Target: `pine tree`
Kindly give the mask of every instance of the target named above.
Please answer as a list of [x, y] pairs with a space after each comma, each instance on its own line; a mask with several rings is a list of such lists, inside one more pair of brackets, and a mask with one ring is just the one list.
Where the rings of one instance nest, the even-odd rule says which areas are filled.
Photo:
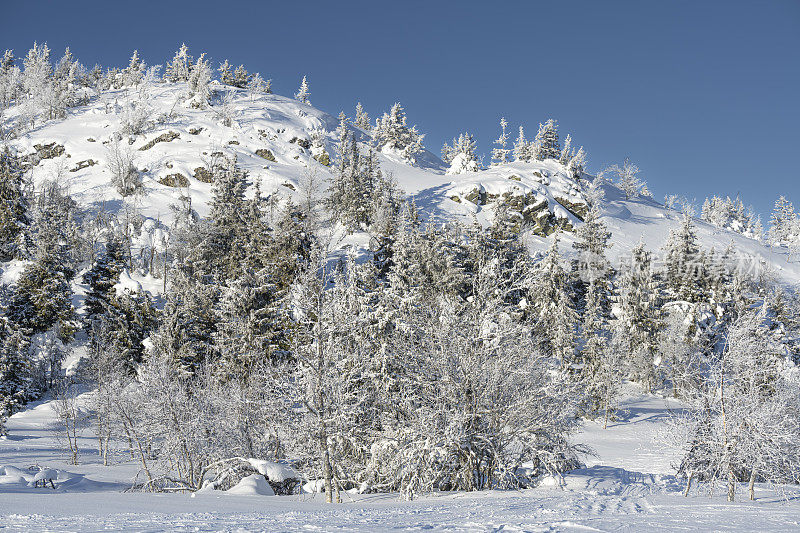
[[127, 289], [120, 294], [112, 293], [104, 303], [104, 313], [94, 323], [90, 339], [97, 349], [102, 350], [109, 354], [113, 354], [117, 372], [129, 375], [134, 374], [137, 367], [144, 359], [145, 349], [144, 341], [157, 326], [156, 311], [150, 296], [146, 293], [132, 293]]
[[210, 64], [205, 58], [206, 54], [204, 52], [198, 59], [196, 64], [191, 70], [187, 78], [189, 95], [199, 107], [203, 108], [207, 104], [211, 94], [209, 84], [212, 78], [212, 72]]
[[26, 254], [29, 246], [27, 242], [27, 234], [29, 222], [28, 215], [28, 203], [24, 190], [23, 173], [20, 167], [19, 160], [11, 154], [7, 146], [0, 154], [0, 262], [7, 261], [14, 258], [23, 258]]
[[656, 373], [660, 364], [659, 345], [663, 321], [658, 286], [653, 272], [651, 254], [644, 249], [644, 244], [640, 243], [631, 251], [631, 263], [622, 273], [617, 302], [618, 306], [617, 323], [620, 335], [617, 350], [623, 350], [631, 378], [645, 385], [648, 390], [652, 390], [657, 383]]
[[530, 150], [530, 144], [526, 139], [523, 126], [520, 126], [518, 135], [513, 148], [514, 160], [521, 162], [529, 162], [531, 157]]
[[303, 76], [300, 87], [298, 91], [295, 95], [295, 99], [305, 104], [310, 105], [310, 91], [306, 76]]
[[151, 336], [152, 346], [150, 358], [163, 358], [182, 376], [192, 376], [210, 363], [213, 355], [213, 336], [216, 322], [215, 309], [219, 291], [217, 285], [202, 283], [179, 267], [170, 278], [170, 285], [159, 327]]
[[586, 163], [586, 154], [583, 148], [584, 147], [580, 147], [575, 155], [571, 157], [567, 165], [568, 170], [571, 172], [572, 176], [576, 179], [580, 178], [584, 170]]
[[470, 133], [466, 132], [460, 135], [457, 141], [447, 155], [451, 159], [448, 174], [459, 174], [469, 172], [477, 172], [479, 168], [475, 152], [476, 146], [473, 136]]
[[237, 164], [235, 160], [225, 158], [220, 164], [213, 169], [214, 177], [210, 207], [209, 220], [203, 224], [197, 236], [200, 240], [191, 252], [192, 269], [204, 279], [221, 281], [230, 278], [236, 278], [241, 271], [245, 250], [244, 245], [248, 233], [245, 222], [246, 211], [245, 192], [248, 186], [247, 175]]
[[362, 130], [369, 131], [371, 127], [369, 116], [362, 106], [361, 102], [358, 102], [356, 106], [356, 111], [354, 125]]
[[36, 391], [32, 389], [31, 364], [29, 357], [30, 342], [28, 333], [19, 328], [11, 329], [4, 325], [4, 330], [0, 332], [0, 436], [5, 434], [4, 421], [28, 401], [36, 397]]
[[127, 262], [126, 251], [120, 240], [114, 237], [106, 245], [104, 252], [97, 257], [92, 266], [83, 276], [83, 280], [88, 286], [85, 302], [86, 330], [91, 333], [96, 321], [101, 320], [113, 298], [113, 288], [119, 281], [120, 274], [124, 269]]
[[172, 61], [168, 62], [166, 67], [164, 76], [165, 80], [172, 82], [188, 81], [191, 70], [193, 65], [191, 56], [188, 53], [188, 48], [184, 42], [176, 53]]
[[565, 166], [568, 165], [569, 161], [575, 154], [575, 150], [572, 146], [572, 142], [571, 135], [568, 133], [564, 141], [564, 145], [558, 162]]
[[233, 85], [239, 88], [246, 88], [250, 82], [251, 76], [241, 63], [234, 71], [234, 81]]
[[560, 361], [562, 369], [569, 369], [575, 361], [576, 326], [578, 317], [568, 292], [568, 275], [561, 263], [562, 259], [558, 249], [558, 237], [554, 236], [552, 244], [545, 257], [536, 266], [533, 272], [532, 285], [529, 290], [531, 300], [532, 318], [537, 329], [542, 331], [546, 342], [545, 353], [552, 355]]
[[234, 85], [235, 80], [233, 74], [231, 70], [231, 66], [227, 59], [222, 63], [221, 63], [218, 69], [220, 81], [227, 85]]
[[780, 196], [776, 202], [771, 218], [770, 239], [773, 244], [778, 245], [784, 244], [789, 242], [800, 235], [800, 228], [797, 221], [798, 217], [795, 213], [793, 205], [785, 196]]
[[695, 228], [690, 215], [685, 212], [680, 229], [671, 231], [666, 248], [666, 274], [665, 279], [667, 287], [675, 299], [696, 303], [704, 300], [704, 291], [701, 283], [706, 277], [703, 257], [697, 239]]
[[20, 277], [9, 302], [8, 317], [15, 327], [27, 329], [34, 333], [43, 333], [54, 327], [62, 341], [70, 340], [76, 330], [75, 310], [72, 305], [72, 291], [70, 285], [71, 271], [65, 271], [64, 265], [59, 263], [56, 255], [45, 254], [38, 257], [36, 261], [27, 266]]
[[534, 157], [538, 160], [542, 161], [548, 159], [552, 159], [559, 160], [561, 153], [561, 149], [557, 126], [557, 122], [553, 119], [548, 119], [544, 124], [540, 124], [538, 131], [533, 144], [534, 150]]
[[138, 55], [138, 51], [134, 50], [128, 66], [123, 72], [124, 81], [125, 85], [138, 85], [143, 79], [145, 70], [145, 66], [140, 59]]
[[501, 133], [499, 137], [494, 143], [499, 147], [493, 149], [492, 154], [493, 165], [501, 165], [507, 163], [509, 159], [510, 150], [506, 148], [509, 136], [506, 130], [508, 125], [508, 123], [504, 117], [500, 119]]
[[416, 126], [408, 129], [405, 111], [399, 103], [395, 103], [389, 113], [385, 113], [376, 122], [376, 126], [373, 131], [373, 141], [376, 148], [385, 153], [390, 153], [400, 157], [412, 163], [416, 161], [416, 155], [424, 149], [422, 143], [424, 136], [417, 131]]

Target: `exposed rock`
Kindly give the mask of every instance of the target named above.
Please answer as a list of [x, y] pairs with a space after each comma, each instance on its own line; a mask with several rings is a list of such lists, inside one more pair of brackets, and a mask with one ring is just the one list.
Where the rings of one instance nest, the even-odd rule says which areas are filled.
[[23, 162], [30, 166], [36, 166], [41, 160], [48, 159], [52, 159], [60, 156], [65, 153], [65, 147], [54, 142], [46, 144], [38, 144], [34, 145], [35, 152], [24, 157]]
[[231, 140], [227, 142], [229, 143], [227, 144], [232, 145], [238, 145], [240, 144], [238, 140]]
[[202, 127], [193, 127], [188, 130], [189, 134], [193, 135], [197, 135], [202, 132], [204, 128]]
[[159, 183], [167, 186], [174, 187], [188, 187], [190, 183], [188, 179], [180, 173], [174, 173], [164, 176], [159, 179]]
[[282, 183], [282, 187], [283, 186], [293, 191], [295, 191], [296, 190], [293, 184], [286, 182], [287, 183]]
[[588, 212], [588, 206], [584, 203], [574, 203], [564, 198], [560, 197], [555, 197], [555, 200], [571, 213], [579, 219], [583, 221], [585, 217]]
[[302, 147], [306, 149], [308, 149], [312, 146], [310, 141], [311, 140], [294, 137], [288, 142], [293, 143], [295, 143]]
[[204, 167], [198, 167], [194, 169], [194, 178], [204, 183], [213, 183], [213, 173]]
[[325, 166], [330, 166], [331, 163], [330, 158], [327, 152], [323, 152], [319, 154], [312, 157], [316, 160], [321, 164]]
[[262, 149], [257, 149], [255, 152], [258, 156], [270, 161], [275, 162], [276, 160], [273, 154], [270, 150], [265, 148], [260, 148]]
[[99, 163], [95, 160], [89, 159], [86, 160], [80, 161], [78, 162], [76, 167], [71, 169], [70, 168], [70, 172], [77, 172], [85, 168], [93, 166]]
[[158, 143], [163, 142], [169, 142], [180, 137], [179, 133], [171, 131], [165, 133], [160, 135], [147, 143], [138, 150], [143, 151], [148, 150], [154, 146]]

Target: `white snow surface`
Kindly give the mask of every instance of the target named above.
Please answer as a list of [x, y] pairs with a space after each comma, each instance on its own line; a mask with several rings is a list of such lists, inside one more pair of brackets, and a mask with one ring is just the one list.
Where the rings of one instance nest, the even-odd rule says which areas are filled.
[[[682, 483], [674, 477], [673, 466], [680, 453], [664, 439], [669, 411], [683, 409], [679, 403], [643, 393], [636, 386], [629, 386], [619, 414], [604, 431], [600, 423], [586, 422], [574, 441], [591, 446], [597, 455], [584, 458], [585, 467], [567, 473], [561, 478], [544, 479], [537, 488], [515, 491], [457, 492], [422, 495], [411, 501], [400, 501], [397, 494], [342, 494], [343, 504], [324, 504], [324, 494], [308, 493], [292, 496], [274, 496], [262, 473], [249, 476], [229, 491], [201, 491], [193, 495], [126, 492], [139, 469], [121, 449], [110, 466], [104, 467], [95, 452], [95, 438], [89, 428], [78, 438], [81, 451], [79, 465], [68, 465], [49, 428], [56, 419], [50, 401], [39, 402], [8, 419], [9, 435], [0, 441], [0, 529], [7, 531], [92, 531], [104, 530], [191, 531], [357, 531], [364, 532], [408, 530], [453, 531], [720, 531], [796, 531], [800, 526], [800, 488], [756, 484], [756, 502], [746, 501], [746, 487], [742, 485], [735, 503], [725, 503], [722, 489], [709, 498], [707, 489], [695, 490], [687, 499], [681, 495]], [[253, 467], [278, 477], [282, 464], [253, 460]], [[34, 487], [32, 482], [41, 471], [54, 476], [55, 487]]]

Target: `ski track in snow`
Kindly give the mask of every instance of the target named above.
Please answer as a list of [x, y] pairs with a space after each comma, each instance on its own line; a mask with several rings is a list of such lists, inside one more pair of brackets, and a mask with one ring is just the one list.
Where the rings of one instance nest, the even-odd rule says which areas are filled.
[[123, 492], [137, 473], [137, 465], [119, 454], [114, 465], [104, 468], [95, 454], [92, 434], [87, 429], [81, 438], [81, 465], [68, 465], [49, 428], [54, 416], [49, 402], [41, 402], [9, 419], [9, 437], [0, 441], [0, 469], [13, 466], [28, 474], [27, 466], [34, 465], [60, 470], [56, 489], [28, 487], [26, 483], [10, 483], [0, 474], [0, 531], [89, 531], [112, 530], [157, 531], [457, 531], [642, 531], [658, 529], [676, 531], [795, 531], [800, 529], [800, 488], [788, 487], [778, 494], [768, 485], [757, 485], [757, 502], [745, 501], [744, 486], [733, 504], [725, 502], [721, 489], [711, 499], [705, 489], [686, 498], [681, 495], [682, 483], [671, 474], [678, 452], [662, 442], [669, 410], [681, 408], [676, 402], [641, 393], [632, 386], [617, 418], [604, 431], [599, 423], [588, 421], [574, 440], [592, 447], [598, 455], [585, 458], [586, 466], [565, 475], [562, 483], [552, 479], [537, 488], [518, 491], [490, 491], [475, 493], [440, 493], [421, 496], [410, 502], [399, 501], [396, 494], [343, 495], [344, 504], [324, 504], [322, 495], [276, 496], [237, 495], [218, 492], [191, 495]]

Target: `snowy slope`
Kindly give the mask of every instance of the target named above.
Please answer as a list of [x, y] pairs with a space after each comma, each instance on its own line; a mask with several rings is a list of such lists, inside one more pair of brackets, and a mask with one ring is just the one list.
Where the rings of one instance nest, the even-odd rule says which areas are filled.
[[[314, 131], [321, 131], [326, 151], [333, 156], [338, 119], [299, 101], [272, 94], [250, 95], [247, 91], [212, 83], [217, 95], [205, 109], [196, 109], [180, 99], [186, 90], [185, 84], [156, 84], [149, 90], [154, 126], [139, 136], [125, 136], [121, 144], [128, 146], [144, 176], [144, 191], [140, 197], [123, 199], [111, 184], [106, 162], [112, 136], [120, 130], [127, 102], [135, 97], [132, 89], [107, 90], [88, 105], [71, 109], [65, 120], [49, 121], [10, 143], [20, 154], [36, 154], [36, 146], [64, 146], [62, 155], [37, 162], [31, 174], [37, 184], [54, 179], [65, 185], [82, 207], [92, 210], [120, 211], [127, 204], [135, 206], [146, 219], [141, 242], [155, 242], [169, 228], [172, 215], [170, 207], [185, 193], [192, 197], [192, 205], [201, 217], [207, 215], [211, 185], [195, 178], [197, 168], [205, 166], [215, 152], [237, 157], [239, 165], [249, 173], [251, 184], [259, 183], [263, 194], [300, 199], [304, 173], [313, 172], [324, 183], [331, 175], [331, 169], [316, 162], [308, 145]], [[580, 211], [585, 202], [582, 187], [555, 161], [509, 164], [457, 175], [445, 175], [445, 165], [429, 151], [419, 156], [420, 165], [412, 166], [391, 154], [378, 154], [382, 171], [393, 176], [402, 190], [415, 199], [423, 215], [430, 220], [491, 224], [498, 201], [514, 205], [517, 215], [535, 226], [549, 216], [540, 234], [549, 234], [554, 226], [570, 230], [580, 223]], [[640, 239], [654, 252], [663, 246], [671, 229], [679, 224], [680, 215], [647, 198], [628, 201], [616, 187], [606, 186], [605, 220], [613, 234], [610, 255], [620, 262]], [[697, 221], [698, 235], [703, 245], [721, 252], [731, 245], [751, 258], [749, 264], [757, 266], [769, 265], [778, 277], [791, 285], [800, 282], [800, 263], [789, 264], [786, 252], [775, 252], [750, 238]], [[233, 125], [224, 126], [218, 112], [225, 92], [232, 93]], [[168, 176], [182, 175], [188, 183], [188, 187], [174, 187], [160, 183]], [[547, 248], [546, 238], [533, 235], [529, 240], [533, 251]], [[346, 243], [367, 243], [368, 238], [353, 236]], [[362, 142], [370, 141], [365, 131], [355, 130]], [[13, 121], [16, 111], [12, 107], [4, 120]], [[5, 271], [17, 267], [9, 264], [0, 276], [14, 278]], [[562, 251], [569, 253], [569, 246], [562, 246]]]
[[[187, 192], [198, 215], [207, 215], [211, 185], [195, 178], [197, 168], [205, 166], [215, 151], [236, 157], [240, 166], [248, 171], [252, 184], [259, 183], [263, 194], [300, 199], [304, 173], [314, 172], [322, 182], [331, 177], [331, 169], [317, 162], [307, 144], [315, 130], [321, 131], [326, 151], [333, 156], [338, 120], [331, 115], [295, 100], [272, 94], [252, 96], [247, 91], [212, 83], [218, 94], [206, 109], [196, 109], [180, 99], [186, 90], [185, 84], [154, 84], [149, 97], [155, 125], [139, 136], [125, 136], [122, 143], [128, 146], [144, 176], [144, 191], [140, 197], [123, 199], [109, 182], [108, 148], [114, 133], [120, 130], [126, 102], [135, 97], [132, 89], [107, 90], [88, 105], [71, 109], [65, 120], [49, 121], [10, 143], [20, 154], [36, 154], [36, 145], [64, 146], [62, 155], [37, 162], [31, 174], [37, 184], [54, 179], [65, 185], [82, 207], [92, 210], [120, 211], [127, 204], [135, 206], [146, 219], [141, 242], [155, 242], [171, 226], [171, 205]], [[535, 226], [544, 217], [550, 217], [542, 234], [549, 233], [555, 225], [570, 230], [580, 223], [580, 209], [585, 203], [582, 187], [555, 161], [509, 164], [457, 175], [447, 175], [445, 165], [430, 152], [423, 153], [418, 166], [412, 166], [391, 154], [379, 154], [382, 172], [393, 175], [401, 189], [415, 199], [423, 215], [430, 220], [491, 224], [498, 201], [513, 204], [520, 217]], [[607, 185], [603, 216], [613, 235], [610, 255], [619, 262], [641, 240], [656, 253], [664, 245], [670, 230], [679, 224], [680, 215], [649, 199], [626, 200], [619, 189]], [[747, 256], [750, 267], [769, 266], [779, 278], [790, 284], [800, 283], [800, 264], [787, 262], [787, 252], [777, 252], [739, 234], [717, 228], [697, 220], [698, 235], [703, 245], [721, 252], [731, 245]], [[224, 92], [232, 93], [233, 125], [224, 126], [218, 112]], [[186, 179], [188, 187], [173, 187], [159, 182], [178, 173]], [[547, 248], [547, 239], [535, 235], [528, 239], [533, 250]], [[368, 238], [353, 236], [345, 243], [368, 243]], [[14, 265], [7, 265], [1, 276], [13, 278]], [[365, 131], [355, 130], [362, 142], [370, 141]], [[12, 108], [4, 119], [13, 121], [16, 111]], [[570, 253], [567, 244], [561, 250]]]

